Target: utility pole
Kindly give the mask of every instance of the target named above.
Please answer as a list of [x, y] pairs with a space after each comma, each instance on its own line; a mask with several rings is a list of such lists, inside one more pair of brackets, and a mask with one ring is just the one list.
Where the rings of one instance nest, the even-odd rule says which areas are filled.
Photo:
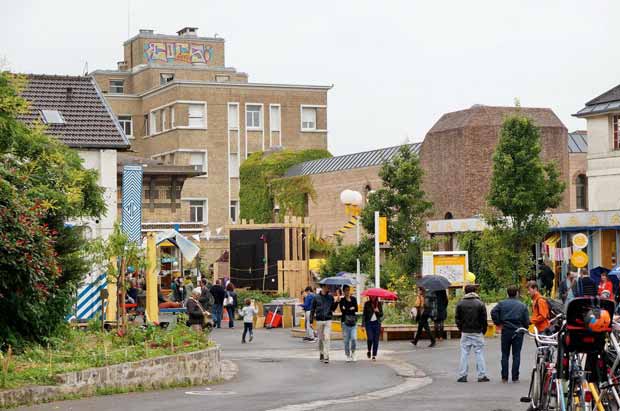
[[379, 231], [380, 231], [379, 227], [380, 223], [379, 224], [380, 219], [379, 212], [375, 210], [374, 217], [374, 225], [375, 231], [374, 235], [375, 245], [375, 254], [374, 258], [375, 262], [375, 287], [378, 288], [380, 287], [380, 252]]

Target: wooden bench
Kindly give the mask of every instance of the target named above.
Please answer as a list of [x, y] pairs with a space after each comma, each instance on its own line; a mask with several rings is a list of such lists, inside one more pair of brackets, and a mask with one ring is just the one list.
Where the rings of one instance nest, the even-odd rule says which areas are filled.
[[[417, 324], [382, 324], [382, 341], [389, 341], [391, 336], [397, 338], [391, 338], [392, 340], [401, 339], [413, 339], [417, 330]], [[458, 338], [460, 337], [460, 332], [456, 325], [444, 325], [444, 330], [447, 339]], [[495, 335], [495, 326], [491, 323], [488, 327], [486, 337], [491, 337]], [[431, 328], [434, 333], [433, 325], [431, 322]], [[429, 336], [423, 335], [427, 338]]]

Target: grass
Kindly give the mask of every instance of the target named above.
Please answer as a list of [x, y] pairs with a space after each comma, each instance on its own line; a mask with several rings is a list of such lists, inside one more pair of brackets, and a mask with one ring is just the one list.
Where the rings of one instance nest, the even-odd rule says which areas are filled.
[[114, 332], [95, 331], [94, 329], [84, 330], [69, 329], [62, 337], [50, 338], [47, 345], [31, 345], [19, 353], [14, 354], [5, 373], [0, 376], [0, 388], [15, 388], [27, 385], [54, 385], [58, 374], [91, 368], [175, 354], [202, 350], [212, 345], [206, 334], [198, 334], [180, 324], [169, 331], [156, 327], [142, 328], [131, 324], [126, 335], [121, 337]]

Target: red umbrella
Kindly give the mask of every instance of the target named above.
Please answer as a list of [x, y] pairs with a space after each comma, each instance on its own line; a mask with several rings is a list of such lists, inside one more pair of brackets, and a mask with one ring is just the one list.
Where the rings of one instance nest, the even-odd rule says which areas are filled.
[[398, 296], [393, 292], [380, 288], [371, 288], [363, 291], [361, 295], [369, 297], [373, 296], [388, 300], [397, 300]]

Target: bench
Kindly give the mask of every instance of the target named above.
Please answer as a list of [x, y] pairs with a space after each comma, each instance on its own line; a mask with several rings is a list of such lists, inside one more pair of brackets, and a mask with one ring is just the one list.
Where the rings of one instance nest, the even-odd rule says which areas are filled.
[[[400, 339], [413, 339], [417, 330], [417, 324], [382, 324], [382, 340], [385, 341]], [[444, 330], [447, 339], [458, 338], [460, 337], [460, 332], [456, 325], [444, 325]], [[490, 337], [495, 336], [495, 325], [491, 323], [488, 327], [488, 330], [485, 336]], [[431, 322], [431, 328], [434, 333], [433, 325]], [[427, 334], [422, 336], [428, 338]]]

